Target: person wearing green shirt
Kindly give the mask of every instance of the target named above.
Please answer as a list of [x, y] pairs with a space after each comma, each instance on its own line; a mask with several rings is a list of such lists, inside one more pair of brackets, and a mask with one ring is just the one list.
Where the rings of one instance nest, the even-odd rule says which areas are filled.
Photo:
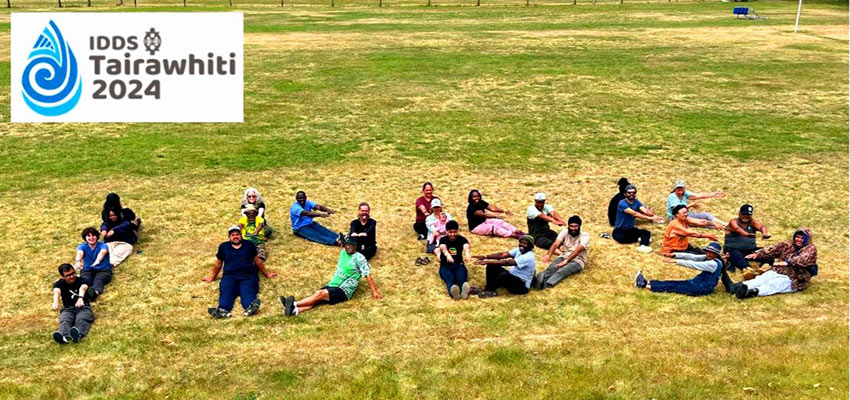
[[358, 286], [361, 278], [365, 277], [370, 288], [372, 297], [379, 300], [383, 297], [377, 288], [370, 272], [370, 265], [364, 256], [356, 251], [357, 243], [353, 238], [346, 236], [344, 240], [344, 248], [340, 253], [336, 270], [329, 283], [308, 297], [296, 302], [294, 296], [281, 296], [280, 299], [283, 304], [285, 316], [296, 316], [319, 305], [327, 303], [331, 305], [337, 304], [348, 300], [352, 297]]

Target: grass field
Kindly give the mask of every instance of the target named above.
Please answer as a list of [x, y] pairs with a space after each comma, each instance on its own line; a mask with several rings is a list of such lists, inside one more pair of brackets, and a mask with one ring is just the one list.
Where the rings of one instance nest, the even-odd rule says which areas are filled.
[[[241, 8], [245, 13], [245, 124], [9, 124], [9, 11], [0, 12], [0, 329], [0, 398], [217, 398], [378, 398], [847, 399], [848, 391], [848, 4], [805, 1], [800, 34], [792, 33], [796, 2], [748, 3], [769, 20], [736, 21], [727, 2], [520, 6], [516, 4], [422, 7], [410, 2], [382, 8], [364, 2], [277, 8], [258, 4]], [[620, 175], [638, 184], [640, 200], [660, 209], [674, 179], [685, 179], [693, 191], [726, 190], [727, 197], [706, 202], [707, 209], [726, 220], [748, 201], [775, 236], [764, 244], [786, 240], [798, 225], [813, 228], [821, 273], [803, 293], [739, 301], [721, 291], [701, 299], [636, 291], [632, 286], [634, 272], [641, 267], [652, 278], [685, 279], [694, 273], [662, 263], [657, 250], [648, 256], [598, 237], [606, 229], [605, 210]], [[447, 211], [462, 219], [468, 189], [479, 188], [488, 201], [514, 212], [508, 221], [524, 228], [523, 211], [536, 191], [545, 191], [561, 215], [581, 214], [592, 239], [588, 269], [550, 291], [461, 302], [448, 300], [434, 266], [414, 267], [422, 248], [412, 232], [413, 204], [423, 181], [433, 181]], [[138, 253], [118, 267], [114, 281], [94, 309], [98, 319], [84, 344], [60, 347], [49, 339], [57, 318], [49, 306], [58, 263], [71, 261], [81, 228], [99, 223], [100, 205], [113, 190], [145, 220]], [[282, 294], [308, 295], [331, 277], [338, 250], [304, 242], [291, 236], [286, 211], [297, 189], [341, 212], [322, 223], [338, 230], [347, 226], [360, 201], [369, 201], [379, 225], [379, 251], [371, 266], [384, 300], [372, 300], [363, 288], [347, 303], [285, 320], [276, 297]], [[204, 311], [217, 300], [217, 284], [203, 284], [226, 227], [236, 222], [241, 191], [258, 186], [270, 209], [270, 222], [281, 234], [269, 242], [269, 268], [282, 276], [261, 282], [262, 309], [257, 317], [211, 321]], [[467, 236], [476, 255], [514, 247], [512, 240]], [[483, 284], [483, 269], [470, 266], [471, 283]], [[208, 2], [191, 11], [231, 10]], [[51, 3], [28, 3], [25, 12]]]

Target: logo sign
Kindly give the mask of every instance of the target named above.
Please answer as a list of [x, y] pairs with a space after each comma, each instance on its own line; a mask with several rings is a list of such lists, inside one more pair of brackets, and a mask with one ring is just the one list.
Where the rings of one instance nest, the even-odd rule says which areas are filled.
[[243, 18], [241, 13], [13, 13], [11, 19], [11, 122], [243, 122]]

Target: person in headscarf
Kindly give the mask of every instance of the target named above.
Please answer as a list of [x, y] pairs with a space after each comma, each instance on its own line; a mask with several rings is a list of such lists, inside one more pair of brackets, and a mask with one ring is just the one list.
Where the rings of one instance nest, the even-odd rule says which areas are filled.
[[617, 194], [614, 195], [610, 201], [608, 207], [608, 217], [609, 225], [613, 227], [616, 221], [617, 213], [619, 202], [625, 198], [625, 188], [630, 185], [628, 179], [622, 176], [617, 183], [619, 189]]
[[264, 229], [266, 239], [272, 236], [273, 230], [268, 224], [266, 205], [261, 195], [255, 187], [249, 187], [244, 192], [241, 202], [240, 209], [242, 216], [246, 216], [245, 207], [250, 204], [254, 206], [257, 212], [257, 216], [265, 220]]
[[784, 241], [767, 247], [745, 257], [754, 260], [773, 260], [771, 268], [766, 272], [752, 279], [737, 283], [732, 282], [728, 275], [723, 275], [723, 282], [727, 292], [734, 293], [739, 299], [800, 291], [808, 287], [813, 276], [818, 275], [817, 256], [817, 250], [813, 242], [813, 236], [809, 228], [799, 228], [794, 233], [791, 240]]

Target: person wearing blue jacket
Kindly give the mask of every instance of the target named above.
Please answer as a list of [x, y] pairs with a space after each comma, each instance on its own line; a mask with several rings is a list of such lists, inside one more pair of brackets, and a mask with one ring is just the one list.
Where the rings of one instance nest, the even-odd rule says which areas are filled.
[[642, 289], [646, 289], [655, 292], [662, 292], [677, 293], [692, 296], [701, 296], [711, 294], [720, 280], [723, 269], [723, 259], [721, 247], [717, 242], [713, 242], [704, 248], [705, 254], [701, 255], [679, 252], [673, 253], [674, 258], [665, 258], [664, 262], [675, 263], [680, 266], [702, 271], [695, 277], [688, 280], [675, 281], [647, 280], [639, 269], [635, 279], [635, 286]]

